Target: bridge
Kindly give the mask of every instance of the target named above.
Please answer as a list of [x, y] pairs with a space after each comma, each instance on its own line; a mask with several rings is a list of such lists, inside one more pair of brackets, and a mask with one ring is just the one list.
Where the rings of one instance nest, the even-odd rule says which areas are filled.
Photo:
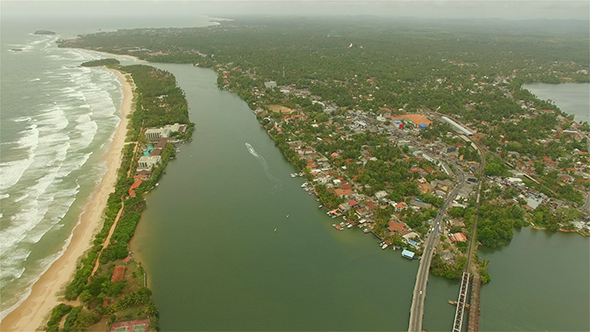
[[457, 304], [456, 310], [453, 327], [453, 332], [461, 332], [462, 328], [463, 318], [465, 307], [470, 276], [470, 274], [466, 272], [463, 272], [461, 286]]
[[465, 177], [462, 171], [458, 171], [459, 179], [458, 183], [454, 190], [449, 194], [445, 202], [438, 213], [432, 224], [431, 230], [425, 240], [423, 253], [418, 270], [411, 307], [408, 332], [422, 332], [422, 322], [424, 310], [424, 306], [430, 266], [435, 247], [439, 240], [439, 231], [441, 222], [444, 215], [450, 204], [454, 199], [465, 182]]
[[[418, 270], [411, 306], [408, 332], [422, 332], [422, 324], [429, 271], [435, 247], [439, 240], [439, 231], [441, 222], [444, 215], [450, 204], [454, 199], [465, 182], [465, 174], [460, 170], [458, 170], [459, 181], [457, 181], [454, 189], [448, 196], [433, 222], [431, 230], [425, 240], [423, 253]], [[485, 178], [481, 175], [477, 191], [476, 210], [474, 223], [472, 226], [471, 239], [467, 255], [468, 259], [465, 267], [465, 271], [462, 276], [462, 280], [455, 317], [455, 322], [453, 326], [453, 332], [461, 332], [462, 324], [470, 278], [470, 272], [473, 253], [477, 246], [476, 238], [477, 226], [477, 217], [479, 209], [482, 184]], [[480, 168], [480, 172], [482, 175], [486, 164], [486, 150], [484, 146], [475, 140], [468, 138], [476, 147], [481, 157]], [[477, 291], [475, 295], [477, 302], [471, 309], [479, 313], [479, 287], [476, 287]], [[476, 268], [476, 279], [479, 283], [479, 276]], [[477, 322], [475, 322], [470, 326], [477, 326]], [[441, 115], [433, 112], [434, 114]]]

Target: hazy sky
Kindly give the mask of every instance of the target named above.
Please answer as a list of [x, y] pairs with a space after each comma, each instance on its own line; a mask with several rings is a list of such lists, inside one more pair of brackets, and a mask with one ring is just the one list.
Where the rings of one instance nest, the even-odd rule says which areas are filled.
[[262, 1], [243, 0], [239, 1], [225, 1], [221, 0], [205, 1], [188, 0], [182, 1], [159, 0], [113, 1], [89, 1], [85, 0], [53, 1], [0, 0], [2, 17], [27, 16], [132, 16], [188, 16], [197, 14], [218, 16], [242, 14], [284, 14], [307, 15], [356, 15], [367, 14], [372, 15], [435, 18], [494, 18], [517, 19], [551, 18], [568, 19], [590, 19], [590, 5], [588, 0], [576, 1], [553, 0], [549, 1], [519, 0], [504, 1], [476, 0], [441, 0], [433, 1], [411, 0], [353, 1], [342, 0], [324, 1], [309, 0], [305, 1], [288, 1], [284, 0]]

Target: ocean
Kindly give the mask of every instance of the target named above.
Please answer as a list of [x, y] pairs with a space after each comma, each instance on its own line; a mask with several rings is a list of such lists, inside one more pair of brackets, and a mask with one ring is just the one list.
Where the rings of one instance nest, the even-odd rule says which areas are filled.
[[[102, 158], [120, 120], [119, 107], [122, 101], [122, 87], [115, 74], [105, 69], [79, 67], [82, 62], [106, 56], [97, 52], [74, 49], [58, 49], [55, 43], [58, 38], [71, 38], [79, 34], [122, 28], [166, 26], [199, 26], [211, 24], [205, 17], [201, 16], [188, 20], [160, 20], [156, 22], [148, 19], [124, 20], [55, 20], [51, 21], [2, 19], [1, 63], [0, 186], [0, 320], [4, 317], [27, 297], [33, 284], [64, 251], [84, 209], [94, 189], [107, 170]], [[55, 31], [57, 35], [34, 35], [37, 28]], [[119, 58], [125, 65], [138, 61], [131, 58]]]

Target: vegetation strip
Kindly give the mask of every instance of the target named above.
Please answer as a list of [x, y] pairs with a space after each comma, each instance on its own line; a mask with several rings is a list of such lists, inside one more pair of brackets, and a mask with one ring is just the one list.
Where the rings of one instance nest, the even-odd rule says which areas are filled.
[[[79, 300], [82, 305], [74, 308], [63, 303], [54, 308], [47, 326], [47, 331], [75, 331], [100, 329], [104, 328], [104, 321], [112, 323], [134, 319], [150, 318], [149, 329], [156, 330], [158, 312], [150, 291], [144, 284], [145, 272], [139, 262], [129, 262], [128, 244], [140, 219], [142, 212], [147, 208], [143, 195], [153, 189], [166, 165], [176, 152], [174, 145], [190, 138], [195, 125], [189, 122], [187, 105], [184, 93], [176, 84], [174, 76], [170, 73], [146, 65], [120, 66], [116, 59], [102, 59], [81, 64], [88, 67], [105, 66], [130, 74], [135, 85], [135, 110], [131, 115], [131, 121], [128, 130], [128, 141], [135, 142], [145, 149], [150, 143], [144, 133], [146, 127], [159, 127], [177, 123], [186, 125], [186, 131], [172, 133], [173, 137], [161, 151], [161, 163], [153, 167], [151, 178], [144, 181], [134, 191], [135, 195], [131, 197], [129, 189], [134, 182], [135, 171], [138, 167], [138, 162], [134, 156], [134, 144], [129, 144], [124, 147], [115, 190], [109, 197], [102, 229], [96, 236], [92, 247], [87, 255], [82, 261], [72, 281], [66, 288], [64, 298], [69, 301]], [[103, 250], [103, 246], [116, 217], [120, 211], [120, 218], [112, 233], [109, 243]], [[67, 316], [62, 329], [58, 328], [63, 316]], [[92, 274], [95, 261], [98, 267], [96, 273]]]

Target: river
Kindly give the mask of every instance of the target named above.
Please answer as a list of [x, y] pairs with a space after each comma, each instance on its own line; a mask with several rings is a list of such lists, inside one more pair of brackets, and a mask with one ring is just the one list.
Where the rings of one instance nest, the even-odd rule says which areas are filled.
[[[402, 258], [399, 251], [380, 250], [376, 239], [356, 228], [338, 232], [330, 226], [333, 222], [318, 205], [315, 199], [301, 189], [302, 179], [288, 176], [294, 170], [261, 127], [247, 105], [234, 94], [217, 89], [215, 72], [187, 65], [155, 64], [159, 68], [171, 71], [187, 94], [191, 120], [197, 124], [193, 142], [182, 146], [176, 161], [170, 163], [158, 188], [148, 197], [148, 206], [137, 229], [132, 248], [146, 267], [160, 312], [161, 330], [403, 330], [407, 328], [412, 293], [418, 262]], [[452, 325], [452, 316], [444, 323], [445, 312], [442, 317], [433, 317], [432, 329], [440, 330]], [[256, 152], [250, 153], [245, 143], [249, 143]]]
[[[492, 262], [488, 270], [493, 280], [489, 284], [482, 287], [481, 304], [480, 331], [503, 331], [508, 330], [531, 331], [590, 331], [590, 239], [575, 234], [555, 233], [525, 228], [520, 231], [515, 231], [514, 238], [507, 247], [494, 250], [480, 247], [479, 256]], [[550, 99], [566, 113], [575, 115], [576, 122], [589, 121], [590, 113], [590, 84], [539, 84], [526, 84], [524, 87], [542, 99]]]
[[[294, 170], [258, 123], [248, 106], [234, 94], [216, 89], [216, 76], [212, 71], [187, 65], [151, 64], [173, 73], [187, 94], [191, 120], [197, 124], [193, 142], [182, 146], [178, 159], [170, 163], [159, 186], [148, 198], [148, 205], [132, 241], [132, 249], [145, 266], [161, 315], [160, 326], [163, 331], [207, 330], [406, 330], [418, 262], [401, 258], [399, 252], [379, 249], [375, 238], [356, 228], [338, 232], [330, 226], [334, 220], [328, 217], [312, 196], [301, 190], [302, 179], [288, 177]], [[580, 311], [589, 308], [579, 301], [587, 293], [588, 265], [582, 265], [588, 262], [588, 240], [572, 234], [536, 235], [527, 229], [517, 233], [510, 247], [481, 254], [491, 260], [492, 284], [483, 287], [481, 327], [485, 330], [545, 329], [530, 312], [540, 308], [556, 308], [571, 298]], [[457, 297], [458, 282], [430, 276], [423, 328], [433, 331], [450, 330], [455, 309], [446, 302]], [[584, 316], [574, 319], [563, 310], [554, 310], [552, 316], [542, 311], [545, 319], [554, 322], [555, 330], [580, 330]], [[547, 292], [547, 287], [555, 288], [562, 275], [573, 271], [570, 266], [576, 266], [577, 276], [553, 292]], [[529, 242], [539, 237], [547, 240], [525, 252]], [[521, 269], [518, 282], [509, 282], [515, 269]], [[526, 308], [520, 307], [516, 298], [530, 305]], [[527, 280], [528, 272], [541, 277]], [[576, 299], [570, 296], [572, 288], [578, 291]], [[245, 143], [250, 144], [255, 151], [250, 152]], [[575, 243], [575, 251], [570, 247], [567, 243]], [[556, 302], [554, 292], [561, 296]]]
[[588, 331], [590, 327], [590, 240], [574, 233], [555, 233], [527, 228], [517, 231], [512, 241], [507, 247], [494, 250], [484, 248], [479, 250], [480, 257], [491, 260], [489, 269], [493, 281], [482, 287], [480, 327], [482, 331]]

